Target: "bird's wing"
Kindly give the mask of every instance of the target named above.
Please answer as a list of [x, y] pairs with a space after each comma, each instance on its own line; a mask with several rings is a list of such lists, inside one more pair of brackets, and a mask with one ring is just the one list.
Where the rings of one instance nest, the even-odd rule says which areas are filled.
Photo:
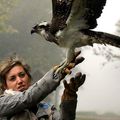
[[50, 31], [53, 35], [54, 34], [58, 31], [62, 29], [64, 29], [64, 28], [66, 25], [66, 21], [70, 13], [72, 4], [74, 0], [52, 0], [52, 18], [51, 22]]
[[106, 0], [74, 0], [71, 11], [71, 13], [70, 13], [68, 21], [67, 20], [68, 27], [73, 28], [73, 27], [77, 27], [77, 29], [93, 29], [97, 26], [97, 22], [96, 19], [99, 18], [106, 3]]

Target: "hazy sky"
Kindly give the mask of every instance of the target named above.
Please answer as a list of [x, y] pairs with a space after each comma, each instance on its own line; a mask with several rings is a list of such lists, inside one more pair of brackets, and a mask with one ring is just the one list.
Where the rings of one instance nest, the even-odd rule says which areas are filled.
[[120, 10], [120, 0], [107, 0], [107, 3], [105, 7], [104, 8], [103, 13], [102, 13], [100, 18], [98, 19], [98, 23], [97, 30], [100, 30], [105, 31], [111, 33], [115, 32], [116, 28], [115, 23], [116, 25], [116, 23], [120, 18], [119, 12]]
[[[78, 66], [83, 72], [87, 74], [87, 78], [85, 83], [82, 88], [82, 89], [79, 90], [78, 105], [78, 110], [82, 111], [83, 110], [90, 110], [94, 111], [94, 110], [101, 113], [106, 112], [113, 112], [120, 113], [120, 93], [119, 95], [120, 87], [120, 62], [118, 61], [110, 62], [108, 63], [104, 66], [102, 66], [103, 60], [105, 63], [106, 59], [100, 56], [97, 56], [93, 55], [93, 53], [92, 48], [88, 50], [90, 51], [88, 53], [87, 49], [83, 54], [86, 59], [83, 63]], [[116, 27], [115, 25], [120, 18], [120, 13], [119, 15], [120, 7], [120, 0], [107, 0], [107, 4], [104, 9], [102, 16], [98, 20], [98, 25], [97, 30], [104, 31], [110, 33], [114, 33], [116, 29]], [[116, 50], [115, 53], [118, 52], [120, 53], [120, 51]]]

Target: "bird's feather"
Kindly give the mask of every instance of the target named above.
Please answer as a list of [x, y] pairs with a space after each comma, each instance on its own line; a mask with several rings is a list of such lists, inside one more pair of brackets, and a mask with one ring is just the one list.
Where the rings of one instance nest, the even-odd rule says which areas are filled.
[[106, 1], [107, 0], [74, 0], [70, 15], [69, 14], [68, 25], [69, 29], [74, 26], [75, 27], [78, 29], [92, 29], [96, 27], [97, 25], [97, 18], [99, 18], [105, 5]]
[[37, 24], [33, 29], [31, 32], [32, 33], [36, 32], [38, 34], [42, 34], [47, 41], [53, 42], [59, 46], [62, 47], [68, 48], [68, 51], [66, 57], [66, 61], [63, 62], [57, 72], [65, 67], [71, 62], [74, 57], [75, 51], [74, 51], [76, 47], [80, 47], [88, 45], [92, 45], [91, 46], [95, 43], [102, 44], [109, 44], [113, 46], [120, 47], [120, 37], [110, 34], [103, 32], [101, 32], [90, 30], [93, 29], [97, 26], [97, 18], [99, 18], [106, 3], [106, 0], [52, 0], [52, 18], [50, 23], [45, 24]]
[[66, 26], [66, 22], [69, 16], [71, 10], [72, 4], [74, 0], [52, 0], [52, 18], [51, 22], [50, 31], [52, 34], [56, 34], [56, 32], [65, 28]]

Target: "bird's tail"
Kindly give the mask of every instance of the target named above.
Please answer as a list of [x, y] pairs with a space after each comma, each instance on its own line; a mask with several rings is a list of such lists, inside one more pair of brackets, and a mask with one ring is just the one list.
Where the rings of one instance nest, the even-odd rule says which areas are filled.
[[92, 43], [105, 44], [107, 44], [118, 47], [120, 48], [120, 36], [117, 36], [112, 34], [101, 32], [97, 32], [89, 30], [90, 31], [82, 31], [86, 34], [89, 35], [93, 38], [92, 41], [93, 39]]
[[108, 44], [113, 46], [120, 47], [120, 37], [115, 35], [101, 32], [96, 32], [96, 33], [98, 37], [98, 42], [102, 43], [103, 44]]

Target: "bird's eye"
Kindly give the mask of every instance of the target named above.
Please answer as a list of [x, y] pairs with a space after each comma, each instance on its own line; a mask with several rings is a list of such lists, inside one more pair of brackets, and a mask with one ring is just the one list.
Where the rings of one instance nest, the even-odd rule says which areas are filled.
[[40, 25], [39, 28], [45, 28], [45, 25]]
[[37, 25], [32, 28], [35, 29], [36, 29], [40, 26]]

